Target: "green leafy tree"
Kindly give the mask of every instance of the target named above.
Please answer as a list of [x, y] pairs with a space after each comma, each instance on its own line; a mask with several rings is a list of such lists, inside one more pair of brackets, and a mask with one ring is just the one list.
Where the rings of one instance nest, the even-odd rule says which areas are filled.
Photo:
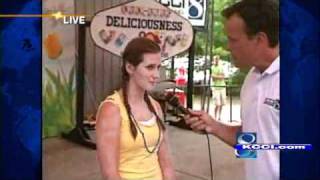
[[[206, 45], [208, 47], [207, 55], [210, 55], [210, 51], [212, 51], [212, 55], [218, 55], [224, 60], [230, 61], [231, 57], [230, 53], [227, 49], [227, 37], [224, 31], [224, 22], [225, 20], [221, 13], [224, 9], [237, 1], [238, 0], [212, 0], [208, 2], [207, 15], [208, 28], [204, 31], [197, 31], [196, 37], [196, 55], [206, 55]], [[241, 85], [249, 69], [242, 69], [237, 72], [229, 79], [228, 83], [235, 85]], [[210, 33], [213, 33], [213, 37], [212, 42], [210, 40]], [[213, 29], [211, 23], [212, 21], [212, 12], [213, 14]], [[212, 48], [211, 50], [210, 45], [213, 41]], [[234, 94], [239, 94], [239, 90]], [[212, 2], [214, 6], [212, 11]], [[208, 40], [208, 45], [205, 44]]]
[[[222, 10], [228, 6], [229, 5], [235, 2], [235, 0], [212, 0], [214, 1], [209, 1], [207, 11], [207, 22], [209, 22], [208, 27], [206, 31], [198, 31], [196, 35], [196, 54], [199, 55], [204, 55], [206, 51], [206, 42], [208, 39], [208, 56], [210, 53], [210, 32], [214, 33], [213, 34], [213, 43], [212, 54], [215, 55], [219, 55], [223, 58], [221, 59], [229, 60], [230, 58], [230, 54], [227, 50], [227, 38], [224, 32], [224, 28], [223, 23], [224, 23], [224, 19], [221, 14]], [[214, 26], [212, 29], [211, 21], [212, 23], [211, 17], [212, 19], [212, 13], [214, 13], [214, 17], [213, 22], [214, 22]], [[212, 3], [214, 3], [214, 10], [212, 10]]]

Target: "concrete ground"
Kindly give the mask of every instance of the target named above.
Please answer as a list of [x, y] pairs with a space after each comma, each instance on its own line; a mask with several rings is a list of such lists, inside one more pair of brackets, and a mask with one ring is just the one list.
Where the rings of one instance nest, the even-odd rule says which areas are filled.
[[[102, 180], [100, 173], [95, 151], [67, 141], [64, 139], [57, 137], [55, 138], [43, 139], [43, 180]], [[171, 126], [167, 126], [170, 148], [178, 180], [210, 180], [210, 171], [208, 149], [207, 140], [205, 135], [200, 135], [193, 132], [184, 130]], [[243, 160], [235, 158], [234, 149], [213, 136], [210, 136], [210, 144], [212, 159], [214, 180], [244, 180]], [[233, 104], [233, 119], [239, 119], [239, 100], [236, 99]], [[225, 107], [223, 111], [222, 120], [225, 123], [230, 123], [229, 107]], [[199, 105], [199, 101], [195, 101], [195, 110]]]

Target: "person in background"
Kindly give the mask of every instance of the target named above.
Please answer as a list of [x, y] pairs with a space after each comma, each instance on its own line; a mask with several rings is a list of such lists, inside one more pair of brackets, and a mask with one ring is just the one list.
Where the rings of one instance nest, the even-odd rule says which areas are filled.
[[[208, 134], [213, 134], [228, 144], [233, 146], [237, 143], [236, 136], [238, 132], [256, 132], [256, 139], [257, 143], [266, 144], [272, 143], [279, 144], [280, 142], [279, 132], [280, 120], [280, 92], [279, 88], [280, 74], [279, 39], [279, 1], [275, 0], [242, 0], [232, 5], [221, 12], [226, 19], [224, 26], [226, 34], [228, 38], [228, 48], [233, 58], [236, 67], [252, 67], [246, 77], [240, 93], [242, 126], [228, 126], [217, 121], [205, 112], [194, 111], [190, 110], [191, 116], [185, 116], [186, 123], [190, 125], [195, 131], [201, 131], [205, 130]], [[258, 151], [257, 158], [245, 160], [245, 170], [246, 180], [279, 180], [280, 162], [279, 151], [272, 150], [268, 151]]]
[[162, 122], [163, 116], [159, 103], [154, 100], [147, 92], [152, 90], [159, 80], [159, 70], [161, 61], [160, 48], [158, 44], [147, 38], [135, 38], [128, 43], [123, 53], [123, 64], [122, 68], [123, 82], [122, 87], [104, 100], [98, 109], [96, 130], [97, 142], [97, 155], [102, 175], [105, 180], [176, 180], [175, 175], [168, 149], [168, 144], [165, 127]]
[[217, 55], [213, 57], [213, 64], [211, 68], [211, 72], [213, 84], [212, 91], [212, 95], [215, 106], [214, 113], [214, 118], [218, 120], [219, 122], [221, 119], [221, 114], [223, 106], [226, 104], [226, 90], [225, 86], [226, 86], [225, 80], [225, 76], [223, 71], [223, 67], [220, 65], [219, 60], [220, 62], [220, 57]]

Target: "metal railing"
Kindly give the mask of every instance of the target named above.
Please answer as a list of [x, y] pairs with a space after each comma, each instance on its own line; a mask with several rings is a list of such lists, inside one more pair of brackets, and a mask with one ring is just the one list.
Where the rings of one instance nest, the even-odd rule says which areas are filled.
[[[199, 84], [201, 85], [194, 85], [193, 88], [200, 88], [201, 102], [201, 110], [205, 110], [205, 108], [207, 112], [209, 112], [211, 96], [214, 92], [210, 89], [215, 88], [226, 88], [226, 96], [229, 97], [229, 118], [229, 122], [233, 122], [233, 100], [234, 96], [241, 96], [240, 95], [240, 90], [241, 86], [239, 85], [232, 85], [228, 84], [224, 86], [220, 86], [204, 84]], [[185, 86], [176, 86], [176, 88], [178, 88], [182, 90], [187, 94], [187, 86], [183, 85]], [[194, 90], [193, 93], [194, 91], [193, 95], [196, 94], [200, 91]], [[235, 92], [236, 89], [238, 92]]]

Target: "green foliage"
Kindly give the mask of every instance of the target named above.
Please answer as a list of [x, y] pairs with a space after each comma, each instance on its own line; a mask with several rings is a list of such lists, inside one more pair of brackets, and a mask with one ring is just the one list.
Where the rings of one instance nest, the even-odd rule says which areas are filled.
[[[208, 25], [208, 31], [204, 32], [197, 32], [196, 37], [196, 54], [199, 55], [204, 55], [206, 51], [205, 52], [206, 44], [206, 40], [210, 39], [210, 35], [209, 32], [213, 32], [213, 43], [212, 54], [215, 55], [220, 55], [221, 58], [226, 60], [230, 59], [230, 54], [227, 50], [227, 38], [224, 32], [224, 19], [220, 12], [224, 11], [222, 10], [231, 4], [235, 2], [235, 0], [213, 0], [209, 2], [207, 18], [208, 22], [211, 22], [212, 13], [214, 13], [214, 25], [213, 30], [211, 24]], [[208, 56], [210, 53], [210, 41], [209, 40], [208, 46]], [[214, 12], [212, 9], [212, 2], [214, 2]]]
[[241, 87], [244, 81], [247, 74], [250, 69], [240, 69], [228, 80], [228, 84], [234, 86], [238, 87], [236, 88], [232, 88], [232, 95], [235, 96], [239, 96], [240, 94]]
[[230, 78], [229, 83], [233, 85], [239, 85], [239, 86], [243, 84], [245, 78], [249, 70], [250, 69], [240, 69]]
[[73, 121], [74, 117], [75, 101], [75, 85], [74, 87], [75, 68], [73, 67], [69, 74], [68, 79], [65, 77], [61, 78], [60, 73], [55, 74], [47, 68], [44, 68], [48, 76], [48, 81], [45, 85], [43, 96], [43, 136], [45, 137], [56, 136], [63, 132], [67, 132], [74, 126], [75, 122]]
[[[207, 10], [208, 12], [207, 17], [207, 21], [209, 22], [207, 31], [197, 31], [195, 39], [196, 41], [196, 55], [205, 55], [206, 49], [206, 43], [208, 40], [208, 46], [207, 44], [208, 50], [207, 55], [210, 55], [210, 50], [213, 55], [218, 55], [224, 60], [230, 61], [231, 57], [230, 53], [227, 49], [227, 45], [228, 41], [227, 37], [224, 31], [224, 22], [225, 20], [221, 13], [224, 9], [237, 1], [238, 0], [210, 0]], [[228, 84], [234, 86], [238, 86], [238, 88], [232, 89], [232, 95], [239, 95], [240, 93], [241, 86], [249, 69], [243, 69], [238, 71], [228, 80]], [[210, 49], [210, 33], [213, 33], [213, 40], [212, 49]], [[213, 29], [211, 24], [212, 12], [213, 14]], [[213, 6], [214, 6], [212, 11], [212, 3], [214, 3]]]

